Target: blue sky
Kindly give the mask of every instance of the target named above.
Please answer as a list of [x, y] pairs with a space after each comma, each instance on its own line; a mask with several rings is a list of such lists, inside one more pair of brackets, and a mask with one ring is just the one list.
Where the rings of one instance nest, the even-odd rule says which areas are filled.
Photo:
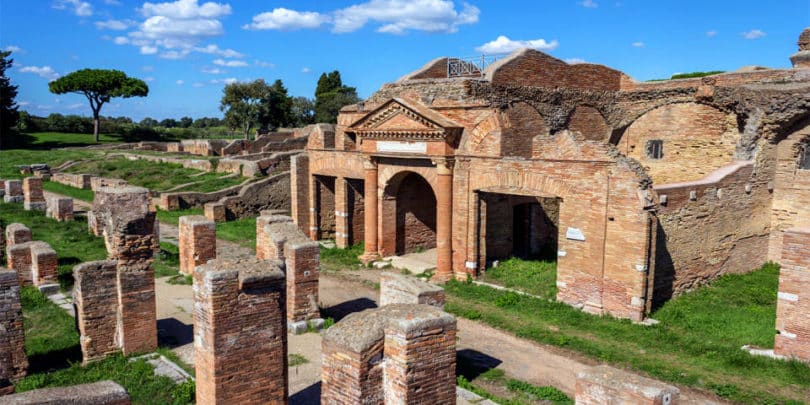
[[508, 50], [521, 45], [534, 47], [563, 60], [599, 63], [621, 70], [638, 80], [669, 77], [673, 73], [707, 70], [733, 70], [746, 65], [786, 68], [800, 32], [810, 25], [810, 0], [728, 1], [556, 0], [552, 1], [414, 0], [292, 1], [179, 0], [175, 2], [110, 0], [0, 0], [0, 48], [13, 50], [14, 67], [7, 73], [20, 88], [17, 100], [23, 109], [42, 116], [53, 112], [89, 115], [86, 99], [78, 95], [56, 96], [48, 92], [47, 81], [82, 68], [115, 68], [147, 81], [150, 87], [149, 97], [114, 101], [102, 109], [102, 115], [163, 118], [221, 116], [218, 106], [224, 84], [233, 80], [282, 79], [292, 95], [312, 96], [319, 73], [339, 69], [346, 84], [356, 87], [364, 99], [381, 86], [439, 56], [471, 56]]

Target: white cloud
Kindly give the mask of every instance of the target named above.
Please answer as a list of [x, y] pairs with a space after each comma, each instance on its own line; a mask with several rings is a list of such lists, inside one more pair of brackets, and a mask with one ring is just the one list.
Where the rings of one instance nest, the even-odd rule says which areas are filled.
[[218, 68], [203, 68], [201, 71], [201, 72], [209, 74], [222, 74], [226, 73], [226, 71]]
[[67, 106], [66, 108], [70, 110], [74, 110], [82, 108], [86, 105], [82, 103], [75, 103]]
[[210, 44], [204, 47], [198, 47], [194, 48], [194, 51], [202, 53], [218, 55], [227, 58], [241, 58], [245, 56], [243, 54], [232, 49], [222, 49], [217, 46], [218, 45]]
[[631, 45], [634, 47], [641, 48], [645, 47], [645, 46], [644, 42], [638, 41], [637, 42], [633, 42]]
[[40, 67], [34, 66], [26, 66], [19, 69], [20, 72], [37, 74], [37, 75], [50, 81], [54, 80], [60, 77], [59, 73], [55, 72], [53, 68], [49, 66], [44, 66]]
[[9, 45], [3, 48], [4, 51], [13, 52], [21, 52], [22, 50], [23, 49], [19, 47], [14, 45]]
[[140, 53], [146, 55], [156, 54], [158, 50], [156, 47], [150, 46], [141, 46], [140, 49]]
[[[589, 8], [597, 8], [599, 4], [592, 0], [583, 0], [583, 1], [579, 3], [582, 7]], [[617, 7], [619, 7], [621, 3], [617, 3]]]
[[21, 101], [17, 103], [19, 106], [24, 107], [30, 105], [31, 103], [27, 101]]
[[587, 63], [587, 61], [581, 58], [568, 58], [564, 60], [564, 61], [569, 64], [580, 64]]
[[57, 0], [53, 5], [53, 9], [64, 10], [71, 9], [74, 14], [81, 17], [87, 17], [92, 15], [93, 11], [92, 7], [90, 3], [77, 0]]
[[160, 3], [144, 3], [140, 11], [145, 17], [156, 16], [163, 16], [168, 18], [177, 19], [216, 18], [231, 14], [231, 9], [230, 5], [211, 2], [207, 2], [201, 5], [199, 5], [197, 0], [178, 0], [174, 2]]
[[265, 12], [254, 16], [250, 24], [243, 25], [242, 29], [257, 30], [274, 30], [291, 31], [301, 29], [308, 29], [317, 28], [331, 20], [328, 16], [317, 12], [301, 12], [284, 8], [277, 8], [270, 12]]
[[271, 68], [275, 67], [275, 64], [258, 60], [254, 60], [254, 64], [257, 66], [262, 67]]
[[213, 79], [208, 82], [211, 84], [229, 84], [236, 83], [238, 80], [235, 78], [226, 78], [222, 79]]
[[707, 37], [712, 38], [714, 37], [719, 33], [715, 30], [709, 30], [711, 31], [707, 31], [706, 34]]
[[96, 28], [100, 29], [117, 30], [125, 30], [131, 26], [137, 24], [133, 21], [129, 20], [119, 20], [111, 19], [104, 21], [97, 21], [93, 24], [95, 24]]
[[219, 66], [234, 67], [244, 67], [248, 66], [247, 62], [246, 62], [239, 60], [233, 60], [215, 59], [212, 63]]
[[183, 85], [184, 83], [184, 81], [182, 80], [177, 80], [176, 83], [178, 85]]
[[114, 44], [121, 45], [127, 44], [129, 43], [129, 39], [126, 37], [122, 36], [118, 36], [113, 39]]
[[308, 67], [303, 67], [301, 71], [301, 72], [307, 74], [305, 73], [310, 73], [311, 71], [312, 70]]
[[758, 29], [753, 29], [747, 32], [743, 32], [741, 35], [746, 39], [752, 40], [753, 39], [758, 39], [763, 37], [767, 35], [765, 32]]
[[159, 58], [173, 60], [177, 60], [185, 58], [190, 52], [189, 50], [168, 50], [170, 51], [161, 52], [158, 56]]
[[559, 45], [558, 40], [553, 40], [549, 42], [544, 39], [524, 40], [513, 40], [503, 35], [502, 35], [494, 40], [475, 48], [477, 52], [490, 53], [488, 54], [503, 53], [508, 53], [520, 48], [529, 48], [548, 51], [556, 49]]

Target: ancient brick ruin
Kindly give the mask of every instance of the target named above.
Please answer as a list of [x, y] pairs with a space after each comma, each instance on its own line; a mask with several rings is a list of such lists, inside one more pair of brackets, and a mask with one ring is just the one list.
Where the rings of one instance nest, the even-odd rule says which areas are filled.
[[810, 362], [810, 307], [810, 251], [810, 228], [795, 228], [784, 231], [782, 246], [782, 257], [778, 293], [776, 326], [777, 332], [774, 349], [775, 354]]
[[642, 321], [654, 306], [723, 274], [749, 272], [768, 260], [780, 261], [783, 230], [810, 224], [810, 116], [810, 95], [802, 88], [810, 79], [803, 63], [810, 34], [805, 30], [800, 39], [800, 56], [794, 57], [795, 69], [746, 70], [700, 78], [639, 83], [619, 71], [595, 64], [569, 64], [537, 51], [521, 49], [487, 67], [479, 76], [447, 77], [450, 58], [441, 58], [381, 89], [364, 102], [342, 108], [335, 130], [312, 132], [305, 153], [291, 159], [292, 218], [313, 239], [334, 239], [341, 248], [364, 241], [363, 261], [436, 248], [436, 281], [480, 276], [492, 262], [514, 256], [556, 260], [558, 300], [592, 313]]
[[287, 294], [287, 319], [290, 324], [304, 323], [296, 327], [306, 328], [306, 322], [320, 318], [320, 312], [318, 307], [319, 269], [320, 245], [316, 242], [310, 240], [293, 222], [291, 217], [280, 215], [263, 215], [257, 218], [257, 258], [277, 260], [281, 262], [286, 276]]
[[0, 348], [0, 396], [14, 392], [13, 383], [26, 375], [28, 365], [28, 361], [25, 351], [25, 340], [22, 309], [20, 301], [20, 285], [15, 271], [0, 267], [0, 310]]
[[42, 183], [42, 179], [37, 177], [27, 177], [23, 179], [24, 209], [27, 210], [33, 210], [46, 211], [46, 203], [43, 192]]
[[117, 290], [117, 261], [98, 261], [79, 264], [73, 271], [74, 280], [73, 299], [76, 310], [76, 317], [84, 363], [103, 358], [120, 350], [121, 345], [117, 338], [117, 332], [119, 313], [119, 308]]
[[5, 230], [6, 245], [5, 250], [7, 262], [6, 266], [17, 273], [20, 286], [31, 286], [42, 287], [57, 283], [58, 264], [56, 251], [46, 242], [38, 241], [32, 241], [31, 230], [21, 224], [15, 223], [8, 225]]
[[45, 388], [33, 390], [11, 395], [3, 398], [3, 400], [10, 404], [20, 405], [53, 404], [65, 403], [69, 399], [69, 403], [76, 404], [99, 405], [130, 405], [131, 403], [129, 395], [123, 387], [111, 380], [99, 381], [99, 382], [63, 387]]
[[389, 272], [383, 272], [380, 278], [380, 306], [392, 304], [422, 304], [434, 306], [440, 309], [444, 309], [445, 299], [444, 289], [439, 286], [411, 277], [400, 274]]
[[58, 221], [71, 221], [74, 217], [74, 212], [73, 199], [66, 197], [56, 197], [54, 196], [47, 199], [46, 216], [47, 216]]
[[206, 263], [210, 260], [216, 258], [216, 225], [214, 221], [210, 220], [203, 216], [196, 215], [194, 216], [183, 216], [179, 218], [179, 243], [180, 261], [179, 272], [190, 275], [196, 266]]
[[196, 382], [196, 403], [203, 405], [209, 404], [242, 403], [287, 404], [288, 394], [286, 307], [286, 286], [280, 261], [250, 259], [234, 260], [216, 259], [196, 268], [194, 272], [194, 339]]
[[454, 317], [434, 307], [425, 305], [394, 304], [351, 314], [327, 330], [322, 337], [323, 352], [321, 398], [321, 404], [395, 403], [400, 404], [420, 403], [455, 404], [455, 372], [456, 354], [455, 349], [456, 321]]
[[577, 405], [600, 405], [614, 403], [645, 405], [677, 405], [679, 398], [680, 391], [675, 387], [644, 377], [607, 366], [597, 366], [577, 374], [575, 401]]
[[23, 198], [22, 182], [18, 180], [4, 180], [4, 193], [3, 197], [5, 203], [14, 202], [23, 202]]

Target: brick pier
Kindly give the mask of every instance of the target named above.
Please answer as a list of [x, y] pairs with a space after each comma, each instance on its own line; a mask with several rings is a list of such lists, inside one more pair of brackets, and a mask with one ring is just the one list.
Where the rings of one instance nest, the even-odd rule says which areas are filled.
[[774, 354], [795, 358], [805, 361], [810, 361], [810, 302], [810, 228], [792, 228], [784, 232], [782, 243], [782, 258], [779, 282], [776, 325], [777, 333], [775, 339]]
[[210, 260], [216, 258], [216, 225], [214, 221], [202, 216], [196, 215], [194, 216], [182, 216], [179, 220], [179, 234], [180, 272], [185, 274], [192, 275], [195, 267], [199, 265], [204, 264]]

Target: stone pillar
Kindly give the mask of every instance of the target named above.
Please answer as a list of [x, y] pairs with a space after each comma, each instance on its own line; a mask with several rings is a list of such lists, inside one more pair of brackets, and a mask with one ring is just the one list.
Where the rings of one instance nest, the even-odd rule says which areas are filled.
[[455, 349], [456, 321], [454, 317], [432, 306], [420, 305], [395, 304], [351, 314], [324, 332], [322, 342], [323, 350], [321, 404], [385, 403], [390, 404], [413, 404], [420, 403], [455, 404], [455, 370], [456, 356]]
[[33, 285], [32, 272], [32, 260], [31, 249], [44, 242], [31, 241], [8, 246], [6, 250], [7, 262], [8, 268], [13, 270], [17, 273], [18, 281], [21, 286], [29, 286]]
[[291, 202], [291, 216], [302, 231], [309, 234], [309, 226], [310, 188], [309, 183], [310, 179], [309, 174], [309, 157], [305, 154], [300, 154], [291, 157], [290, 163]]
[[338, 248], [346, 248], [350, 247], [350, 237], [348, 205], [347, 184], [346, 178], [340, 177], [335, 177], [335, 200], [334, 204], [335, 208], [335, 243]]
[[23, 180], [24, 206], [24, 210], [33, 210], [46, 211], [46, 203], [44, 197], [42, 185], [42, 179], [37, 177], [28, 177]]
[[54, 197], [50, 197], [47, 201], [46, 216], [54, 219], [58, 221], [70, 221], [74, 219], [73, 203], [73, 198]]
[[80, 344], [83, 356], [83, 363], [86, 364], [91, 361], [101, 359], [118, 351], [119, 345], [116, 339], [118, 320], [117, 271], [117, 261], [97, 261], [79, 264], [73, 268], [74, 283], [73, 296], [76, 312], [76, 319], [80, 337]]
[[232, 260], [217, 259], [196, 268], [194, 274], [194, 338], [196, 381], [196, 403], [201, 405], [216, 404], [260, 403], [267, 404], [286, 404], [288, 399], [287, 336], [285, 317], [285, 278], [278, 261], [252, 259]]
[[0, 395], [10, 394], [14, 392], [13, 382], [25, 376], [29, 364], [25, 353], [25, 341], [22, 310], [20, 300], [20, 287], [16, 273], [12, 270], [5, 269], [0, 266], [0, 313]]
[[380, 277], [380, 306], [395, 304], [420, 304], [431, 305], [443, 310], [445, 302], [445, 293], [442, 287], [429, 283], [419, 279], [392, 272], [383, 272]]
[[44, 242], [32, 242], [34, 245], [30, 248], [31, 258], [31, 278], [34, 286], [39, 287], [58, 283], [58, 263], [56, 251], [48, 244]]
[[308, 236], [313, 240], [319, 240], [319, 230], [318, 226], [319, 220], [319, 214], [317, 210], [318, 192], [318, 180], [313, 176], [309, 176], [308, 189], [308, 206], [309, 215], [308, 222], [309, 224], [307, 232]]
[[226, 222], [227, 220], [226, 209], [225, 204], [217, 202], [211, 202], [204, 205], [204, 216], [210, 220], [216, 222]]
[[32, 240], [32, 235], [30, 229], [24, 225], [19, 223], [12, 223], [7, 226], [5, 230], [5, 236], [7, 247], [10, 246], [21, 243], [28, 242]]
[[205, 263], [209, 260], [216, 258], [216, 226], [215, 222], [203, 216], [195, 215], [193, 216], [183, 216], [179, 218], [179, 244], [180, 262], [179, 269], [181, 273], [192, 275], [195, 267]]
[[13, 202], [23, 202], [24, 196], [23, 198], [22, 182], [19, 180], [6, 180], [4, 183], [4, 194], [3, 198], [6, 203]]
[[447, 281], [453, 277], [452, 258], [452, 209], [453, 179], [453, 161], [450, 159], [438, 159], [436, 162], [437, 173], [436, 212], [436, 231], [437, 269], [433, 279], [443, 282]]
[[774, 354], [795, 358], [805, 361], [810, 361], [810, 295], [810, 228], [792, 228], [783, 232], [781, 271], [780, 269], [776, 322], [777, 334], [775, 338]]
[[365, 211], [364, 232], [364, 253], [360, 258], [364, 264], [379, 259], [378, 242], [378, 173], [377, 162], [371, 158], [367, 158], [364, 162], [365, 175], [364, 192]]
[[256, 257], [261, 260], [273, 259], [276, 260], [283, 260], [283, 241], [277, 242], [270, 237], [270, 231], [266, 226], [272, 223], [283, 222], [292, 222], [292, 218], [287, 216], [279, 215], [260, 215], [256, 221]]
[[591, 368], [577, 374], [575, 401], [577, 405], [599, 405], [616, 403], [642, 405], [677, 405], [679, 397], [679, 392], [678, 388], [647, 378], [603, 365]]

